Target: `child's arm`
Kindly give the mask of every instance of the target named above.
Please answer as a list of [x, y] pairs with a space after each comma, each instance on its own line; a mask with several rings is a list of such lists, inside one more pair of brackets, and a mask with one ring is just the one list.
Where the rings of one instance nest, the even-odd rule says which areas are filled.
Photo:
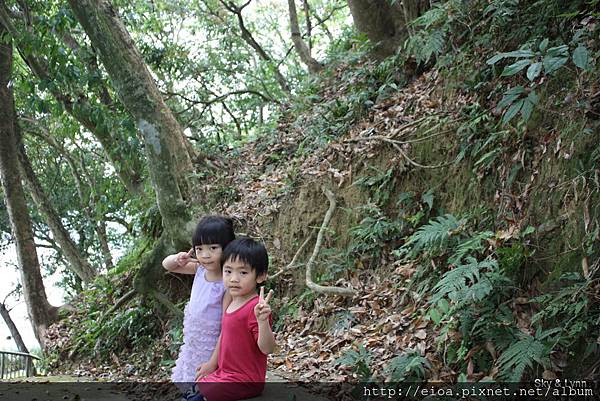
[[165, 258], [162, 263], [163, 267], [170, 272], [174, 273], [189, 274], [195, 274], [198, 266], [198, 261], [192, 258], [188, 252], [179, 252], [179, 253], [170, 255]]
[[218, 358], [221, 336], [220, 334], [217, 340], [216, 346], [209, 360], [201, 365], [201, 366], [197, 368], [196, 373], [196, 380], [200, 379], [206, 376], [215, 371], [218, 367]]
[[275, 348], [275, 339], [271, 328], [269, 319], [271, 312], [270, 307], [268, 303], [273, 293], [272, 289], [265, 299], [264, 294], [264, 287], [261, 287], [259, 297], [259, 301], [255, 307], [254, 311], [258, 324], [258, 337], [257, 344], [262, 353], [267, 355], [273, 352]]

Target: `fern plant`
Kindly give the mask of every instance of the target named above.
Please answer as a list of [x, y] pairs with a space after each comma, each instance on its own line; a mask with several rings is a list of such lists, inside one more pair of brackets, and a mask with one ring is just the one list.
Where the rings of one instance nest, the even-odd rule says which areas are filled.
[[415, 381], [422, 380], [425, 376], [426, 370], [431, 368], [430, 362], [424, 357], [413, 350], [393, 358], [385, 369], [386, 376], [391, 379], [392, 382]]
[[549, 356], [553, 346], [552, 336], [561, 329], [556, 329], [544, 330], [538, 329], [533, 337], [529, 334], [520, 332], [517, 340], [501, 354], [496, 363], [499, 369], [499, 375], [506, 380], [512, 382], [520, 382], [527, 367], [532, 369], [535, 362], [545, 368], [549, 367], [550, 363]]
[[[475, 302], [479, 302], [485, 298], [493, 289], [494, 280], [489, 279], [492, 277], [496, 278], [493, 271], [497, 269], [497, 261], [491, 259], [487, 259], [481, 262], [472, 257], [468, 257], [466, 263], [458, 266], [446, 272], [438, 283], [433, 287], [434, 295], [432, 298], [432, 303], [436, 303], [442, 298], [448, 296], [449, 299], [455, 303]], [[484, 273], [485, 270], [490, 270], [492, 272]]]
[[370, 381], [372, 377], [372, 371], [370, 367], [372, 360], [372, 355], [362, 344], [358, 344], [358, 350], [351, 349], [342, 356], [336, 360], [336, 364], [343, 365], [352, 366], [353, 371], [356, 373], [361, 381]]
[[378, 259], [385, 244], [400, 238], [405, 228], [405, 224], [403, 220], [392, 220], [376, 205], [369, 203], [360, 208], [363, 213], [368, 215], [360, 221], [360, 223], [350, 229], [350, 235], [352, 239], [349, 252], [363, 256], [367, 256]]
[[438, 217], [432, 220], [427, 224], [422, 226], [413, 233], [402, 247], [396, 251], [396, 256], [403, 256], [406, 258], [414, 258], [422, 251], [426, 251], [432, 254], [437, 254], [445, 251], [452, 237], [460, 233], [466, 220], [459, 220], [454, 216], [450, 214]]
[[451, 0], [446, 2], [434, 4], [432, 8], [411, 22], [410, 26], [414, 31], [406, 41], [405, 46], [408, 53], [413, 55], [418, 63], [426, 63], [435, 57], [441, 55], [446, 46], [447, 38], [457, 15], [462, 14], [462, 6], [461, 1], [455, 0]]

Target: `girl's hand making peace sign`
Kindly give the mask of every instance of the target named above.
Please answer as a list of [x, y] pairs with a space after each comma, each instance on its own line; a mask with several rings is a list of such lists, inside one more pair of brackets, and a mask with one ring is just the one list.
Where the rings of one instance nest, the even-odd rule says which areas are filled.
[[254, 312], [258, 322], [267, 320], [271, 312], [271, 308], [268, 304], [274, 292], [273, 290], [270, 290], [265, 299], [264, 296], [264, 285], [260, 289], [259, 298], [259, 302], [255, 305]]

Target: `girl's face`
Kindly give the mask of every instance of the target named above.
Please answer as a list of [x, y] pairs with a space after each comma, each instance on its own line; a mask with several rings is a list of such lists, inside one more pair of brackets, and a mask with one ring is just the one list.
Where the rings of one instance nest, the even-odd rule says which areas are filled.
[[266, 277], [264, 274], [259, 276], [256, 275], [256, 270], [252, 269], [249, 265], [237, 259], [233, 260], [231, 258], [223, 263], [223, 279], [225, 286], [231, 294], [233, 298], [244, 298], [256, 294], [256, 285], [264, 281]]
[[197, 245], [194, 247], [196, 259], [200, 262], [201, 265], [205, 267], [209, 271], [221, 271], [221, 258], [223, 250], [220, 244], [204, 244], [202, 245]]

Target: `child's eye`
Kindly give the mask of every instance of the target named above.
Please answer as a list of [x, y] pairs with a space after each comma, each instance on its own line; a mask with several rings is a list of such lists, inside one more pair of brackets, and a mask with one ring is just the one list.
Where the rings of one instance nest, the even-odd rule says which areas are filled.
[[244, 275], [249, 274], [245, 271], [241, 271], [240, 274], [242, 275]]
[[216, 250], [220, 248], [220, 246], [213, 246], [209, 249], [214, 250]]

